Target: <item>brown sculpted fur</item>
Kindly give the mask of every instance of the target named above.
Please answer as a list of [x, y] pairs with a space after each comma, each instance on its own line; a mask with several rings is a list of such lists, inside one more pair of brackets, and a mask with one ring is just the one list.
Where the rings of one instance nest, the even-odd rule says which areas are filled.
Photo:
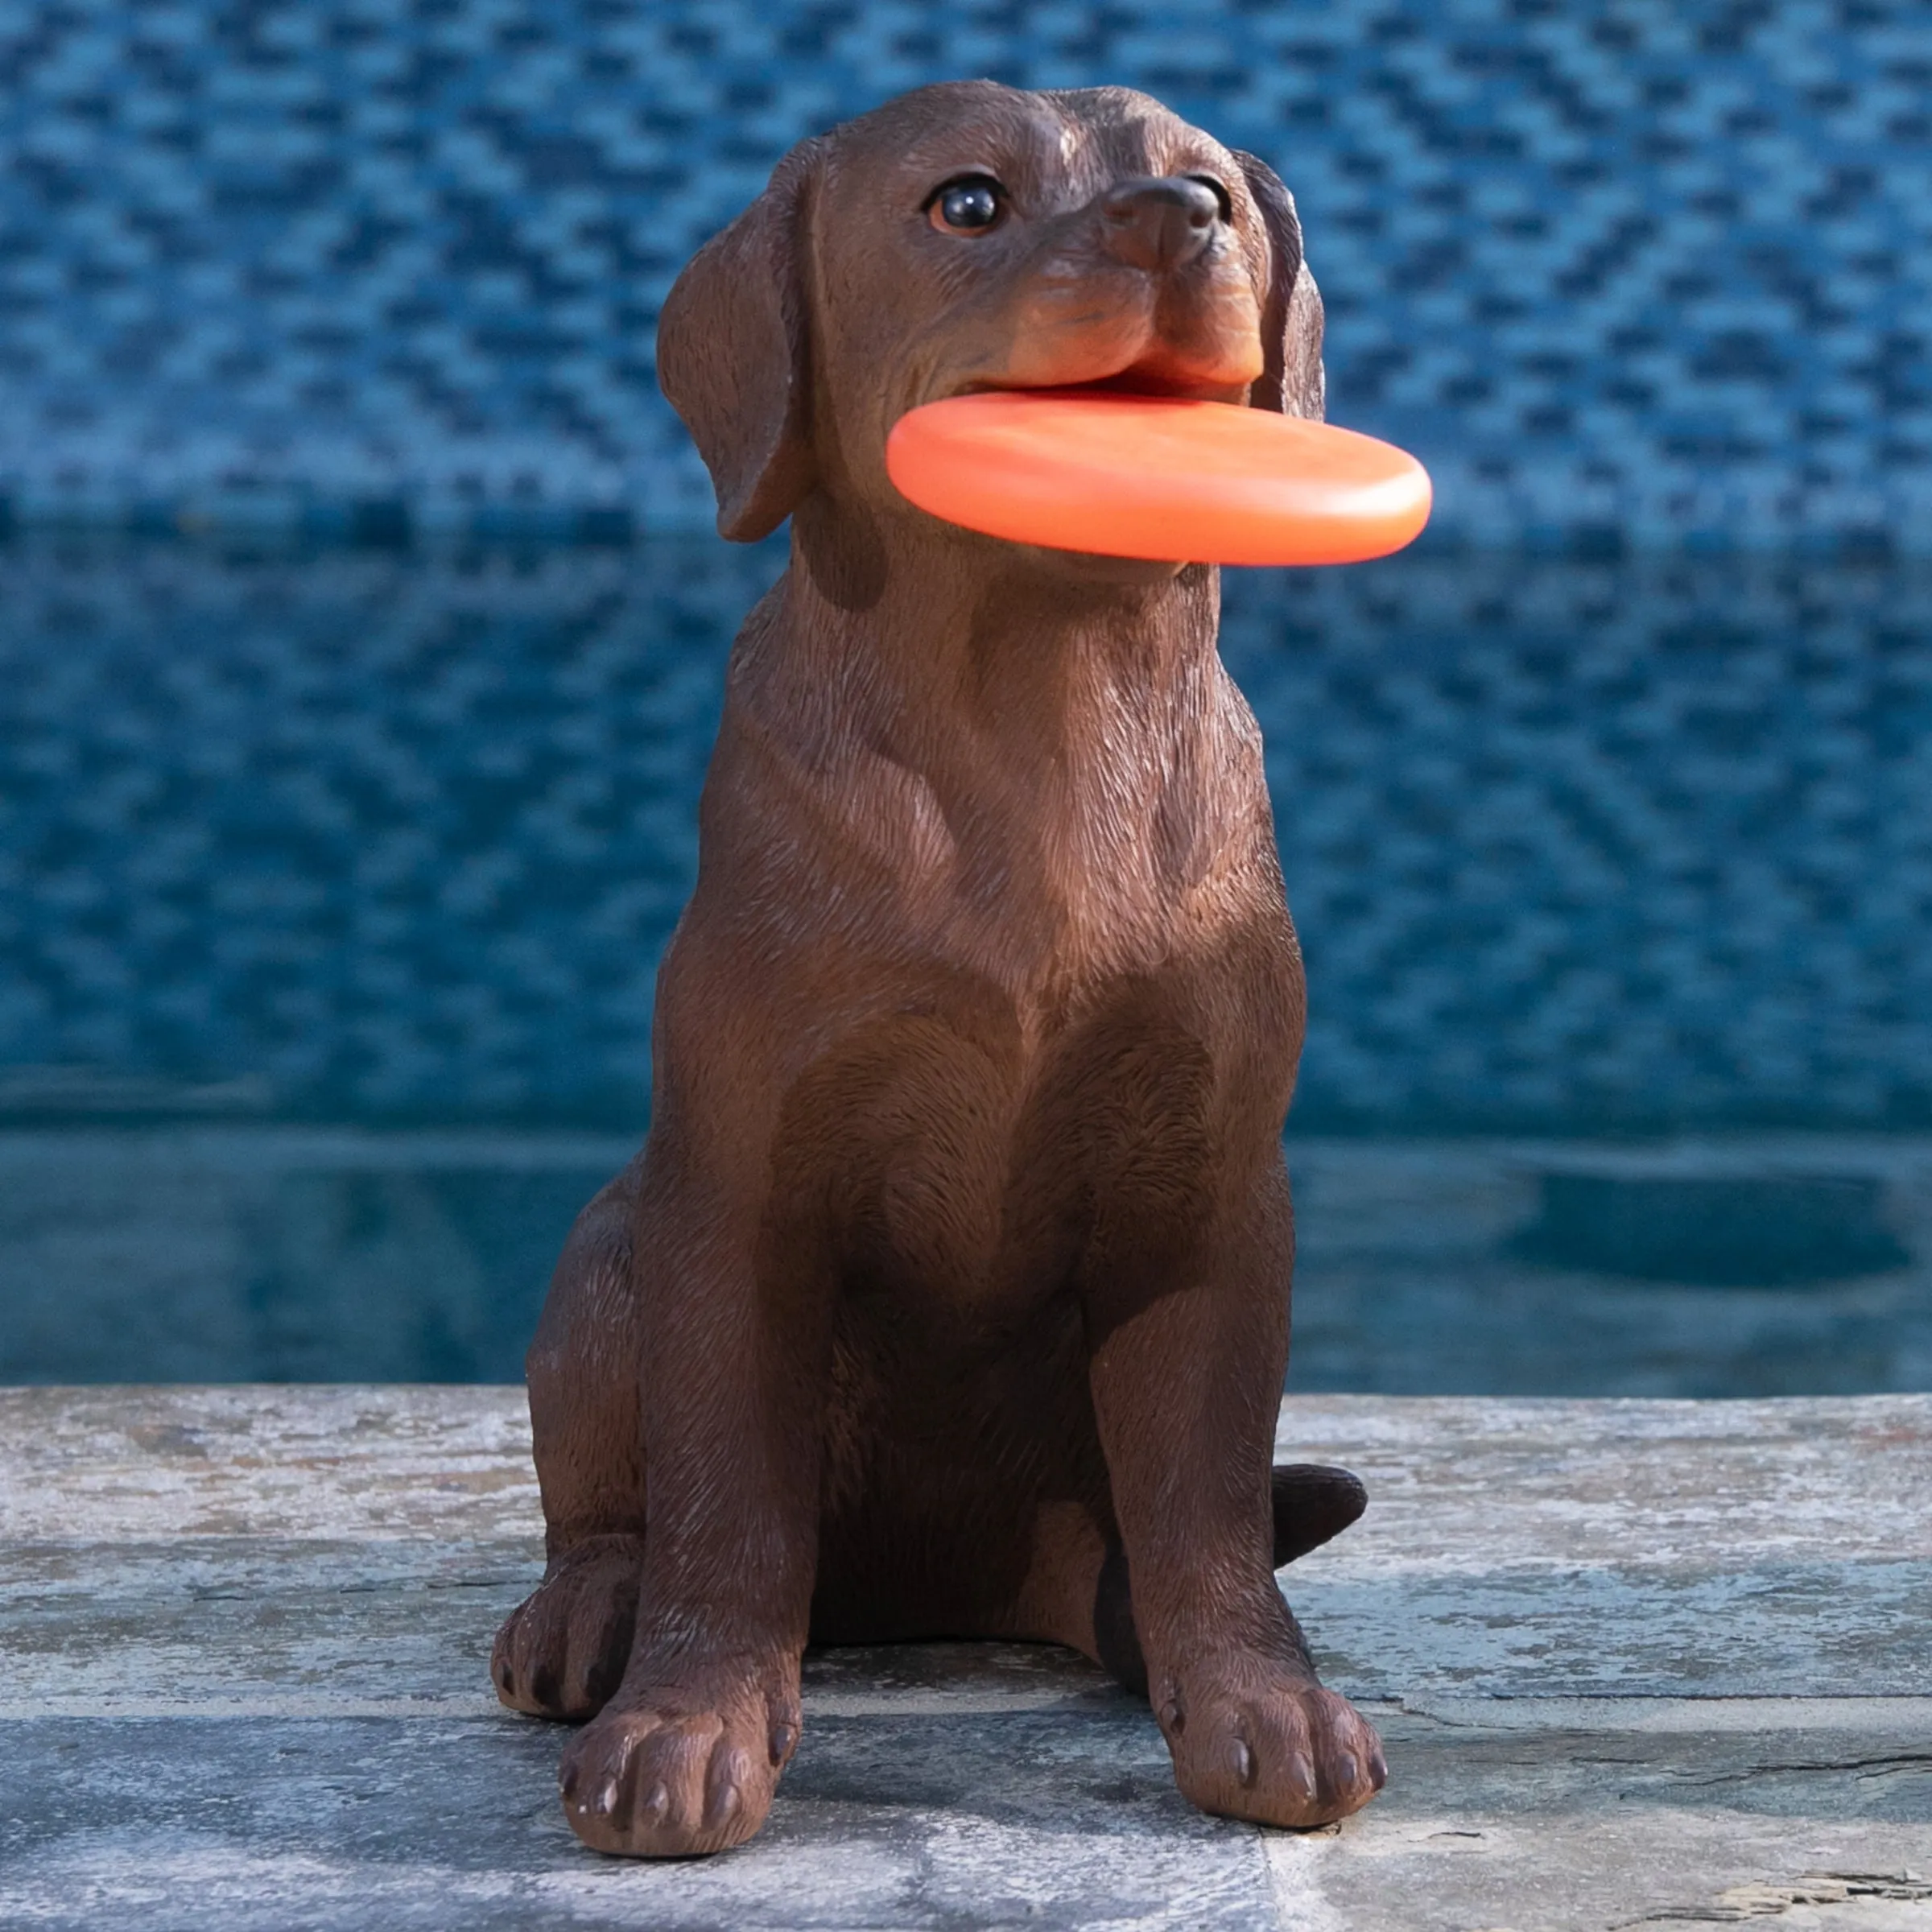
[[1302, 1035], [1303, 977], [1278, 865], [1256, 724], [1216, 657], [1217, 573], [1036, 550], [968, 534], [910, 508], [886, 479], [884, 444], [904, 411], [972, 388], [1104, 383], [1319, 414], [1321, 317], [1290, 197], [1269, 171], [1127, 91], [1027, 93], [973, 82], [923, 89], [796, 149], [757, 202], [690, 263], [662, 317], [660, 375], [715, 477], [724, 535], [750, 540], [793, 518], [791, 565], [738, 637], [701, 811], [700, 877], [658, 979], [652, 1126], [643, 1152], [584, 1212], [559, 1265], [528, 1365], [550, 1570], [499, 1635], [493, 1673], [507, 1703], [585, 1724], [562, 1764], [566, 1815], [589, 1845], [642, 1856], [716, 1851], [755, 1832], [800, 1735], [799, 1657], [806, 1642], [972, 1637], [1057, 1641], [1146, 1686], [1186, 1795], [1209, 1810], [1290, 1827], [1334, 1819], [1366, 1803], [1385, 1777], [1375, 1732], [1318, 1678], [1272, 1570], [1352, 1518], [1361, 1492], [1341, 1472], [1269, 1469], [1288, 1339], [1293, 1221], [1280, 1139]]

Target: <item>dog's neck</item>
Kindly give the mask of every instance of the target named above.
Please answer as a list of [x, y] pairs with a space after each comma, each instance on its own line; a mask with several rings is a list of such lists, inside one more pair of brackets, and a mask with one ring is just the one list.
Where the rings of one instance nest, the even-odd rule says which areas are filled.
[[900, 529], [836, 547], [809, 521], [795, 532], [791, 569], [748, 621], [733, 655], [719, 758], [735, 778], [717, 795], [753, 802], [766, 831], [782, 820], [812, 879], [842, 879], [855, 852], [896, 881], [896, 919], [916, 919], [925, 944], [1005, 984], [1037, 1018], [1041, 991], [1165, 958], [1228, 918], [1247, 919], [1280, 898], [1257, 739], [1215, 650], [1219, 577], [1206, 568], [1132, 584], [1084, 581], [1050, 559], [986, 540]]
[[954, 761], [966, 739], [1022, 764], [1082, 762], [1104, 744], [1131, 756], [1130, 738], [1150, 749], [1201, 725], [1220, 673], [1215, 648], [1219, 609], [1218, 572], [1200, 567], [1166, 576], [1161, 568], [1056, 560], [1030, 551], [906, 518], [873, 519], [812, 509], [795, 522], [791, 568], [782, 587], [784, 649], [760, 668], [783, 685], [808, 735], [860, 733], [871, 747], [919, 770]]

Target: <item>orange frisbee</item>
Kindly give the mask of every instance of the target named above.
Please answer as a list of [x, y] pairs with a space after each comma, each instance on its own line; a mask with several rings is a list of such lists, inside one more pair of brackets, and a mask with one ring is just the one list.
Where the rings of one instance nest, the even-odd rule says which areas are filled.
[[1366, 560], [1403, 547], [1424, 527], [1432, 501], [1428, 475], [1414, 456], [1388, 443], [1327, 424], [1221, 402], [1093, 391], [1002, 390], [959, 396], [912, 410], [893, 427], [886, 446], [890, 480], [914, 505], [949, 522], [996, 537], [1065, 550], [1142, 559], [1252, 565], [1328, 564]]

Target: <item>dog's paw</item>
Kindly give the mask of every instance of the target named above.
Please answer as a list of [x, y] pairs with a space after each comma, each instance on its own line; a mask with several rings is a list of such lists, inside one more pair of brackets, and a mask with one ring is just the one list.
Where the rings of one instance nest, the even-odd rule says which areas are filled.
[[1156, 1707], [1183, 1794], [1204, 1810], [1269, 1825], [1304, 1828], [1331, 1823], [1365, 1806], [1387, 1780], [1385, 1763], [1377, 1732], [1345, 1699], [1289, 1666], [1250, 1655], [1198, 1666], [1169, 1684]]
[[538, 1589], [503, 1623], [493, 1648], [490, 1673], [502, 1702], [513, 1708], [535, 1715], [573, 1720], [590, 1717], [604, 1707], [621, 1682], [632, 1642], [642, 1557], [642, 1538], [607, 1535], [579, 1544], [556, 1561]]
[[625, 1693], [574, 1739], [562, 1760], [559, 1777], [566, 1817], [580, 1839], [594, 1849], [624, 1856], [678, 1856], [724, 1850], [751, 1837], [765, 1821], [782, 1769], [795, 1748], [800, 1727], [796, 1691], [768, 1689], [763, 1674], [748, 1666], [738, 1670], [713, 1669], [702, 1685], [656, 1684]]

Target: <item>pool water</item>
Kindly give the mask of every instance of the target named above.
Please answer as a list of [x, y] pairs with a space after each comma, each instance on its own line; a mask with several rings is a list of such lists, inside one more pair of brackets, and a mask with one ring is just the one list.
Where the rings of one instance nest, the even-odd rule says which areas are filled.
[[[654, 966], [693, 876], [696, 806], [730, 636], [783, 555], [687, 539], [609, 549], [313, 550], [23, 537], [0, 547], [0, 1380], [512, 1377], [570, 1216], [642, 1134]], [[1347, 572], [1228, 573], [1223, 650], [1262, 722], [1288, 890], [1309, 963], [1311, 1031], [1290, 1137], [1302, 1229], [1292, 1386], [1455, 1392], [1751, 1393], [1932, 1386], [1932, 571], [1796, 559], [1409, 555]]]

